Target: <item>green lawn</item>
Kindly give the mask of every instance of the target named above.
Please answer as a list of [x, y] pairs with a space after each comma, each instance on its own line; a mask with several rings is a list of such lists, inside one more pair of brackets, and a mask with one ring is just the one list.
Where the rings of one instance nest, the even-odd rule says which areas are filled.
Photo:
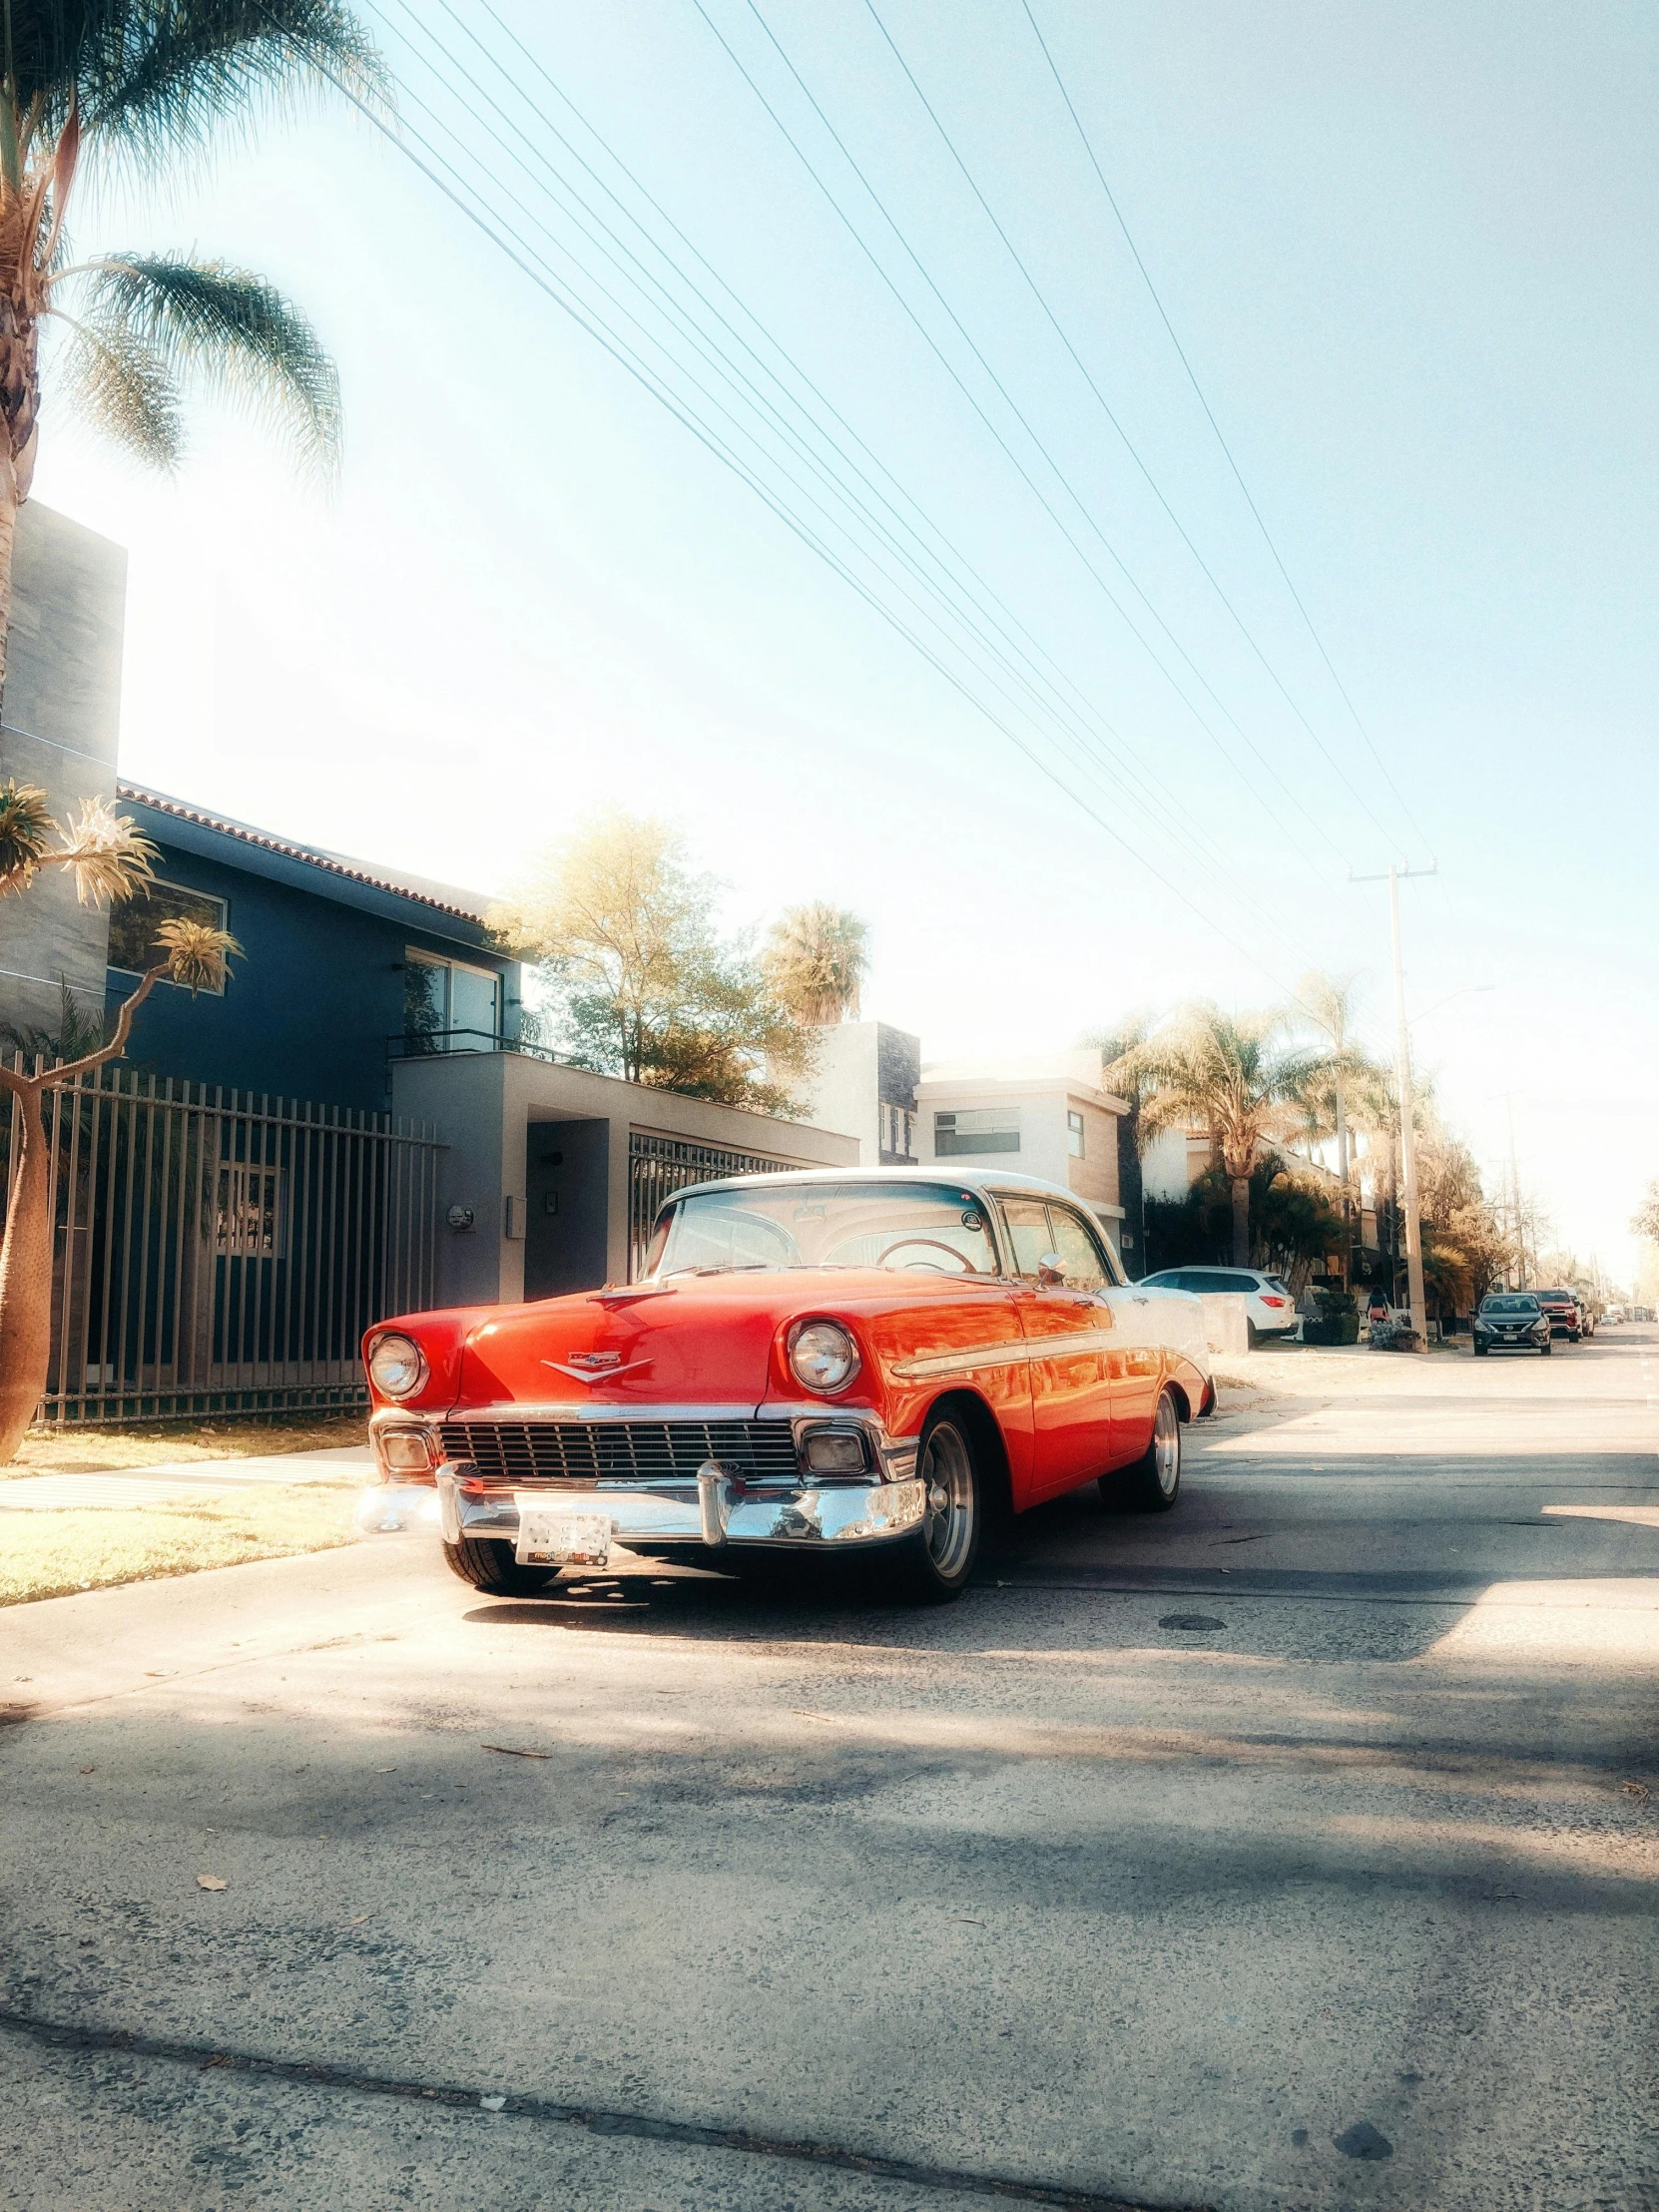
[[0, 1511], [0, 1606], [138, 1580], [180, 1575], [250, 1560], [315, 1551], [351, 1542], [356, 1537], [351, 1515], [361, 1482], [338, 1481], [261, 1487], [145, 1506]]

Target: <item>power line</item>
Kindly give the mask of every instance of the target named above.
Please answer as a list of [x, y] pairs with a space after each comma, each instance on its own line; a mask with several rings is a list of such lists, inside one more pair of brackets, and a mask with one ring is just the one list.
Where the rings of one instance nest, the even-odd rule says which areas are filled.
[[1433, 843], [1421, 829], [1357, 708], [1292, 577], [1214, 413], [1144, 262], [1028, 0], [1020, 3], [1103, 193], [1188, 379], [1282, 579], [1355, 724], [1410, 829], [1427, 849]]
[[[422, 160], [384, 118], [333, 70], [326, 57], [313, 56], [313, 65], [416, 170], [542, 292], [556, 303], [714, 455], [743, 480], [799, 540], [826, 562], [875, 613], [929, 663], [959, 695], [1008, 740], [1139, 866], [1281, 991], [1290, 989], [1279, 976], [1175, 883], [1074, 789], [919, 639], [717, 438], [696, 421], [629, 348], [600, 325], [548, 271], [545, 262], [510, 224], [486, 219], [460, 171], [416, 130], [407, 134], [429, 159]], [[277, 27], [261, 0], [262, 11]]]
[[866, 9], [939, 137], [1007, 253], [1106, 417], [1196, 563], [1247, 644], [1325, 760], [1381, 831], [1382, 827], [1365, 798], [1294, 698], [1168, 499], [995, 213], [874, 5], [874, 0], [865, 0]]
[[[903, 312], [1129, 630], [1219, 752], [1242, 775], [1223, 741], [1167, 666], [911, 305], [754, 77], [708, 12], [703, 0], [691, 0], [694, 7]], [[751, 11], [854, 175], [970, 351], [1126, 581], [1244, 744], [1321, 839], [1331, 842], [1329, 835], [1228, 709], [1141, 588], [1071, 482], [1042, 441], [929, 275], [755, 4], [748, 0]], [[1299, 841], [1258, 793], [1258, 800], [1289, 842]]]
[[[989, 653], [994, 661], [1004, 670], [1035, 705], [1039, 712], [1055, 717], [1068, 734], [1098, 758], [1079, 762], [1085, 773], [1098, 780], [1100, 765], [1098, 744], [1092, 744], [1085, 733], [1077, 729], [1064, 703], [1046, 679], [1041, 679], [1048, 691], [1054, 695], [1053, 703], [1044, 699], [1023, 669], [1016, 667], [999, 645], [973, 620], [972, 616], [945, 596], [931, 578], [923, 573], [917, 564], [897, 542], [890, 533], [870, 511], [867, 505], [854, 494], [848, 494], [845, 484], [826, 471], [815, 455], [809, 451], [793, 433], [778, 412], [758, 391], [752, 379], [735, 364], [723, 350], [717, 347], [719, 360], [725, 364], [724, 371], [729, 380], [740, 382], [743, 390], [749, 395], [750, 402], [764, 407], [768, 417], [786, 438], [795, 452], [810, 466], [835, 497], [840, 498], [865, 525], [874, 529], [881, 540], [928, 594], [956, 621], [963, 624], [969, 631], [975, 644], [983, 651]], [[1114, 763], [1120, 772], [1136, 788], [1128, 794], [1131, 804], [1137, 806], [1155, 832], [1168, 836], [1173, 835], [1193, 849], [1201, 865], [1212, 869], [1218, 862], [1224, 871], [1229, 868], [1225, 857], [1209, 838], [1192, 826], [1181, 824], [1178, 814], [1174, 822], [1159, 812], [1160, 798], [1156, 785], [1144, 776], [1125, 750], [1121, 735], [1095, 710], [1090, 707], [1087, 711], [1094, 715], [1111, 740]], [[404, 0], [393, 0], [401, 12], [408, 16], [443, 60], [449, 74], [438, 77], [446, 94], [456, 99], [463, 109], [484, 131], [487, 137], [535, 183], [538, 190], [546, 192], [548, 188], [535, 179], [521, 156], [506, 147], [490, 122], [453, 90], [450, 75], [458, 74], [487, 102], [492, 97], [458, 58], [436, 35], [431, 28], [415, 16]], [[626, 255], [629, 262], [669, 303], [669, 310], [674, 316], [677, 326], [689, 336], [705, 360], [712, 360], [708, 349], [702, 344], [700, 334], [694, 330], [686, 330], [684, 322], [679, 316], [677, 305], [663, 287], [644, 268], [635, 255], [623, 245], [609, 225], [605, 225], [602, 218], [598, 218], [607, 235]], [[572, 256], [568, 247], [554, 236], [533, 212], [525, 209], [523, 201], [502, 187], [504, 193], [537, 229], [554, 244], [558, 251], [573, 262], [578, 269], [582, 269], [581, 263]], [[515, 122], [508, 118], [510, 126], [550, 175], [566, 190], [572, 189], [547, 160], [545, 153], [529, 138]], [[646, 342], [660, 351], [665, 351], [661, 344], [616, 297], [609, 287], [600, 285], [603, 295], [640, 331]], [[715, 405], [751, 444], [756, 443], [753, 434], [740, 425], [725, 406], [701, 381], [694, 377], [693, 381], [696, 387], [711, 404]], [[1238, 895], [1247, 903], [1256, 907], [1270, 928], [1282, 927], [1283, 923], [1263, 906], [1258, 896], [1251, 890], [1240, 885]], [[473, 43], [497, 71], [506, 76], [499, 58], [469, 31]], [[418, 94], [410, 93], [410, 97], [442, 130], [447, 128], [443, 119]], [[826, 512], [818, 498], [786, 470], [786, 474], [796, 490], [803, 493], [822, 515]], [[913, 596], [901, 585], [897, 585], [901, 595], [935, 629], [940, 629], [937, 621], [920, 608]], [[595, 180], [636, 229], [640, 229], [639, 224], [596, 175]], [[610, 261], [613, 267], [619, 267], [615, 255], [608, 252], [583, 225], [585, 234]], [[545, 113], [515, 86], [528, 108], [539, 120], [546, 121]], [[1011, 705], [1015, 705], [1004, 687], [993, 677], [989, 680], [999, 695]], [[649, 233], [641, 229], [641, 235], [660, 255], [662, 251], [650, 237]], [[433, 64], [422, 56], [418, 56], [424, 66], [436, 76], [440, 75]], [[842, 535], [848, 535], [844, 524], [827, 517]], [[664, 256], [677, 275], [683, 277], [684, 274], [670, 257]], [[776, 467], [776, 456], [767, 453], [761, 447], [764, 457]], [[884, 568], [881, 572], [887, 583], [892, 584], [896, 581]], [[560, 143], [569, 151], [569, 141], [555, 131]], [[591, 204], [581, 200], [578, 192], [575, 196], [582, 206], [592, 213]], [[970, 655], [970, 665], [975, 665], [979, 674], [983, 676], [987, 673], [982, 665], [973, 663]], [[1195, 839], [1211, 847], [1208, 854], [1201, 850]], [[950, 639], [956, 650], [962, 651], [960, 640]], [[1114, 785], [1115, 796], [1121, 799], [1126, 795]], [[1167, 795], [1168, 805], [1179, 807], [1171, 795]], [[868, 558], [867, 548], [859, 546], [857, 550]], [[731, 331], [731, 324], [721, 317], [723, 326]], [[745, 350], [755, 359], [754, 350], [746, 345]], [[593, 282], [591, 272], [583, 270], [583, 274]], [[594, 176], [591, 166], [584, 164], [590, 176]], [[675, 362], [675, 366], [684, 371], [684, 363]], [[448, 7], [445, 0], [446, 12], [454, 15], [453, 9]], [[888, 512], [895, 512], [887, 501]], [[491, 178], [499, 187], [500, 179]], [[815, 428], [822, 430], [822, 426], [814, 424]], [[462, 23], [463, 30], [470, 28]], [[731, 332], [736, 339], [737, 332]], [[1020, 652], [1016, 645], [1013, 650]], [[862, 479], [868, 483], [867, 476]]]

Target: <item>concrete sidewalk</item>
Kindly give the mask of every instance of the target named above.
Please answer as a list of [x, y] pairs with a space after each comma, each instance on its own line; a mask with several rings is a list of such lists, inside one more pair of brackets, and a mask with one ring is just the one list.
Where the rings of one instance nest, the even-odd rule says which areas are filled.
[[63, 1471], [0, 1481], [0, 1512], [94, 1507], [123, 1508], [161, 1503], [182, 1497], [227, 1493], [262, 1486], [340, 1481], [354, 1477], [366, 1483], [372, 1467], [372, 1453], [365, 1444], [222, 1460], [154, 1463], [133, 1469]]

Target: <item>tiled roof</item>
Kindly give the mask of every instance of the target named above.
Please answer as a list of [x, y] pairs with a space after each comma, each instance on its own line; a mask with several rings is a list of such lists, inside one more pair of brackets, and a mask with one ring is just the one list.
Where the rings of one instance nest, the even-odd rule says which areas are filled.
[[401, 879], [346, 857], [302, 845], [175, 799], [120, 780], [117, 785], [117, 799], [147, 808], [276, 853], [320, 868], [326, 872], [415, 901], [448, 915], [481, 923], [486, 901], [481, 896], [475, 905], [461, 905], [436, 895], [436, 889], [453, 887], [416, 888], [411, 879]]

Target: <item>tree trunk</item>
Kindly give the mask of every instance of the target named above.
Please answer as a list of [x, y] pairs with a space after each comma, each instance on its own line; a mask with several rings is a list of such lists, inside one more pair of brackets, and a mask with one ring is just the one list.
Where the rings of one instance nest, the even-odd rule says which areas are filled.
[[51, 1345], [54, 1228], [49, 1203], [51, 1165], [42, 1111], [44, 1090], [72, 1085], [77, 1077], [124, 1055], [134, 1016], [166, 969], [165, 963], [147, 971], [120, 1010], [112, 1039], [92, 1053], [31, 1078], [0, 1069], [0, 1092], [19, 1101], [22, 1146], [11, 1185], [0, 1257], [0, 1467], [13, 1461], [47, 1386]]
[[13, 572], [18, 503], [15, 490], [15, 474], [9, 464], [0, 457], [0, 714], [3, 708], [12, 600]]
[[22, 1151], [11, 1186], [3, 1241], [0, 1245], [0, 1466], [13, 1461], [46, 1388], [50, 1356], [53, 1256], [53, 1239], [49, 1208], [50, 1165], [39, 1087], [30, 1081], [17, 1089]]
[[1250, 1183], [1248, 1177], [1234, 1177], [1231, 1184], [1233, 1227], [1233, 1263], [1236, 1268], [1247, 1268], [1250, 1264]]

